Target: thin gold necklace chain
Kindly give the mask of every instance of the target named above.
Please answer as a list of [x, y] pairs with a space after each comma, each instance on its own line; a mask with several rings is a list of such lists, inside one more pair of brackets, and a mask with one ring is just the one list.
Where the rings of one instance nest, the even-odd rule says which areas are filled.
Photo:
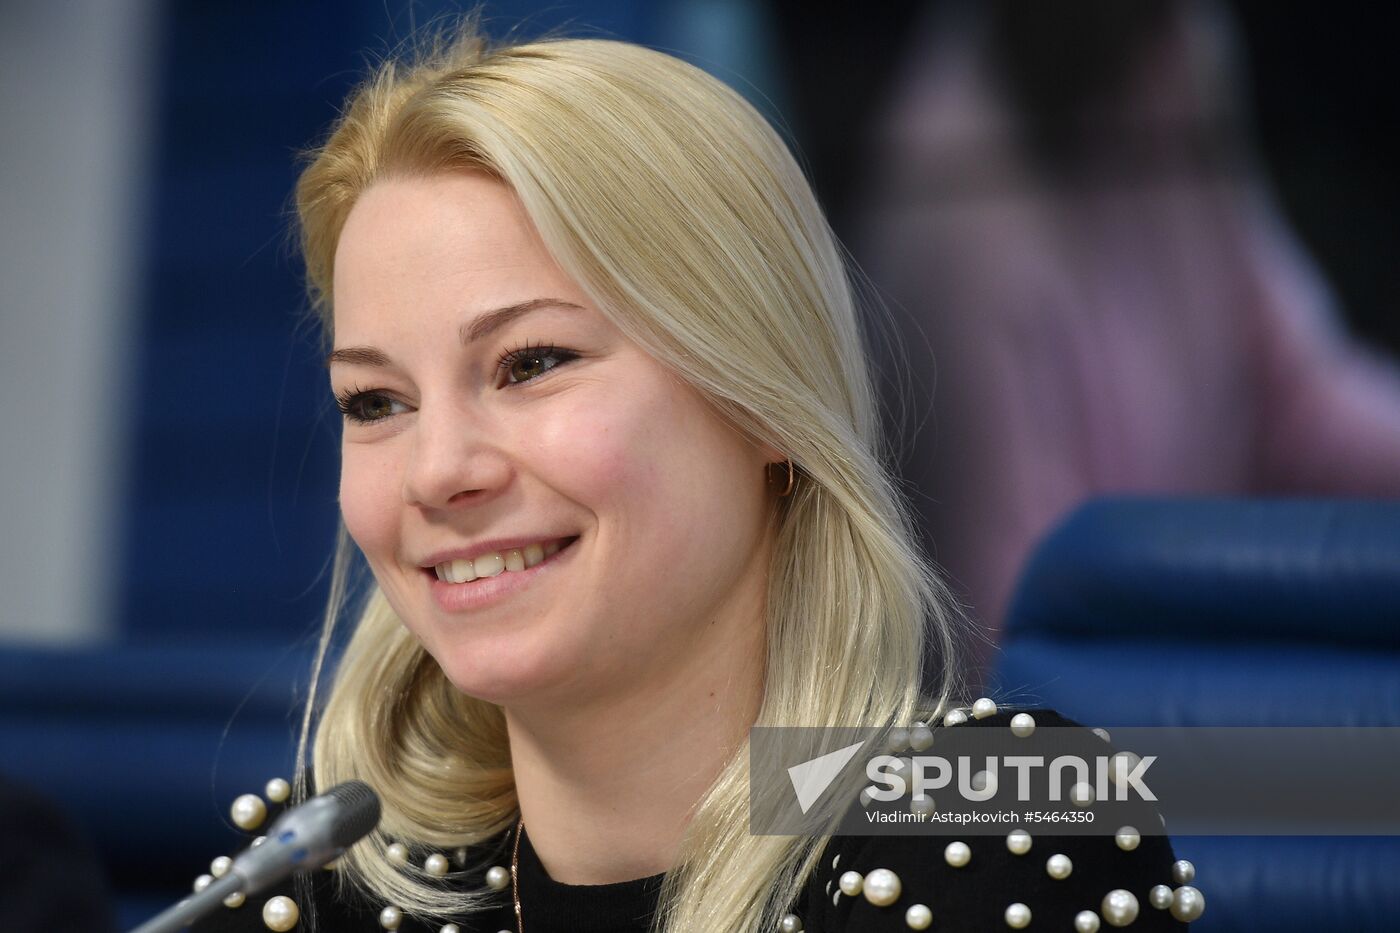
[[523, 933], [522, 908], [518, 890], [519, 852], [520, 840], [523, 833], [523, 815], [518, 822], [513, 847], [511, 870], [513, 904], [516, 919], [517, 933]]

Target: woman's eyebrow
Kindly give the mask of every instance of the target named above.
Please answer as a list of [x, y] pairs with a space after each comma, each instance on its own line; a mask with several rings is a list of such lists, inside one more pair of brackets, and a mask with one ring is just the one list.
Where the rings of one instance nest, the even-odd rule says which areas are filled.
[[533, 311], [548, 307], [583, 311], [582, 307], [574, 303], [557, 298], [541, 297], [499, 308], [483, 313], [461, 328], [460, 334], [463, 344], [470, 344], [487, 336], [515, 319]]
[[[559, 298], [541, 297], [490, 310], [477, 316], [469, 323], [462, 326], [459, 332], [462, 344], [470, 344], [484, 338], [514, 320], [533, 311], [545, 308], [553, 308], [583, 311], [582, 306]], [[337, 362], [359, 365], [383, 367], [391, 365], [391, 360], [381, 351], [373, 347], [346, 347], [333, 350], [325, 360], [326, 367]]]

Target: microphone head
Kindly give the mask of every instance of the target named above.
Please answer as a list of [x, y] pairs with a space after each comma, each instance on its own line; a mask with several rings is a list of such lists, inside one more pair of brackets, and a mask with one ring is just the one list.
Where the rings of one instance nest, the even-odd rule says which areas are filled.
[[372, 831], [378, 824], [381, 813], [380, 801], [373, 789], [363, 781], [353, 780], [337, 785], [326, 792], [324, 796], [332, 798], [340, 805], [331, 830], [331, 841], [338, 847], [348, 847]]

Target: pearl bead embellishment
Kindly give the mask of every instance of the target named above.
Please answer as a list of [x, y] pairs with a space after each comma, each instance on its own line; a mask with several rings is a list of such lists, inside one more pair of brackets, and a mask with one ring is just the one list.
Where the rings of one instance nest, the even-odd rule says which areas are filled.
[[1174, 883], [1180, 885], [1187, 885], [1194, 881], [1196, 876], [1196, 871], [1193, 863], [1188, 860], [1183, 859], [1174, 862], [1171, 871], [1171, 876]]
[[1100, 926], [1100, 918], [1096, 913], [1090, 910], [1085, 910], [1080, 912], [1075, 916], [1074, 923], [1074, 928], [1077, 933], [1098, 933]]
[[263, 800], [255, 794], [244, 794], [235, 799], [230, 809], [230, 815], [233, 822], [241, 829], [251, 831], [261, 825], [267, 814], [267, 809]]
[[974, 702], [971, 709], [971, 715], [977, 719], [983, 719], [995, 715], [997, 711], [997, 707], [995, 702], [989, 698], [983, 697]]
[[282, 933], [292, 930], [296, 925], [299, 919], [299, 909], [297, 905], [291, 898], [284, 896], [276, 896], [267, 901], [263, 906], [262, 917], [264, 924], [268, 929]]
[[398, 929], [401, 924], [403, 917], [402, 912], [398, 907], [392, 906], [386, 906], [381, 912], [379, 916], [379, 925], [386, 930], [393, 931]]
[[237, 908], [242, 906], [246, 900], [246, 895], [240, 892], [236, 892], [224, 898], [223, 902], [226, 907], [231, 908]]
[[838, 881], [839, 892], [852, 897], [859, 895], [862, 890], [864, 882], [864, 878], [859, 872], [851, 871], [847, 871], [841, 875]]
[[291, 790], [290, 784], [285, 780], [281, 778], [273, 778], [266, 783], [264, 791], [268, 800], [275, 803], [283, 803], [289, 798]]
[[1136, 897], [1131, 892], [1124, 889], [1116, 889], [1105, 895], [1101, 904], [1101, 912], [1105, 921], [1111, 926], [1120, 928], [1128, 926], [1135, 921], [1139, 913], [1139, 904]]
[[1053, 880], [1063, 880], [1069, 877], [1073, 868], [1071, 859], [1063, 854], [1055, 854], [1048, 859], [1046, 865], [1046, 872]]
[[1151, 906], [1159, 910], [1163, 910], [1168, 908], [1172, 905], [1173, 899], [1173, 891], [1169, 886], [1160, 884], [1153, 887], [1149, 893], [1148, 900]]
[[1188, 885], [1184, 885], [1175, 890], [1170, 910], [1173, 917], [1180, 921], [1191, 922], [1203, 916], [1205, 901], [1203, 894], [1195, 887]]
[[1014, 715], [1010, 722], [1010, 729], [1013, 735], [1022, 738], [1028, 737], [1034, 733], [1036, 724], [1033, 717], [1025, 712]]
[[912, 750], [920, 752], [924, 751], [931, 747], [934, 741], [934, 737], [932, 732], [927, 725], [920, 724], [910, 731], [909, 744]]
[[193, 889], [196, 893], [204, 890], [214, 880], [212, 876], [208, 874], [202, 874], [197, 876], [193, 884]]
[[403, 865], [407, 863], [408, 857], [408, 851], [406, 846], [401, 843], [393, 843], [386, 848], [386, 858], [392, 863], [399, 865]]
[[439, 933], [461, 933], [460, 928], [457, 924], [449, 923], [440, 928]]
[[428, 874], [435, 877], [442, 877], [447, 874], [449, 867], [449, 863], [446, 857], [440, 854], [435, 853], [427, 857], [424, 862], [424, 871]]
[[936, 811], [936, 806], [934, 800], [930, 796], [921, 793], [912, 797], [910, 801], [910, 812], [916, 814], [926, 817]]
[[509, 870], [501, 866], [493, 866], [487, 870], [485, 878], [487, 885], [494, 891], [499, 891], [503, 890], [510, 885], [511, 879]]
[[1028, 832], [1024, 830], [1014, 830], [1006, 837], [1006, 844], [1007, 848], [1012, 854], [1019, 855], [1025, 855], [1032, 849], [1032, 838]]
[[1023, 929], [1029, 926], [1031, 919], [1031, 910], [1026, 904], [1017, 902], [1008, 906], [1005, 911], [1004, 918], [1007, 926], [1012, 929]]
[[906, 910], [905, 919], [906, 925], [912, 930], [926, 930], [932, 925], [932, 912], [925, 904], [914, 904]]
[[943, 721], [945, 727], [950, 727], [962, 724], [968, 722], [968, 716], [966, 712], [960, 709], [953, 709], [946, 714]]
[[1115, 836], [1115, 843], [1122, 850], [1126, 852], [1132, 851], [1136, 849], [1140, 843], [1141, 839], [1140, 835], [1134, 827], [1130, 826], [1124, 826], [1118, 830]]
[[952, 867], [959, 868], [966, 866], [970, 861], [972, 855], [970, 848], [965, 842], [955, 841], [946, 846], [944, 854], [945, 861]]
[[898, 876], [891, 870], [882, 868], [873, 870], [864, 877], [863, 893], [867, 901], [878, 907], [890, 906], [898, 899], [902, 890], [902, 884]]
[[803, 929], [803, 925], [799, 917], [793, 914], [787, 914], [781, 920], [779, 926], [780, 933], [802, 933]]
[[1086, 782], [1080, 782], [1071, 786], [1069, 794], [1071, 803], [1078, 808], [1083, 808], [1091, 806], [1097, 800], [1093, 786]]
[[232, 866], [232, 859], [227, 856], [221, 856], [216, 858], [211, 862], [210, 873], [214, 878], [220, 878], [224, 876]]

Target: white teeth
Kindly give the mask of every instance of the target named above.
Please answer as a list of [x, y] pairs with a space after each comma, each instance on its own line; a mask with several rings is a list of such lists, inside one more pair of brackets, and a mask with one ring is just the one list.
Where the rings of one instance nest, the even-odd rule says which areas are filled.
[[473, 560], [460, 559], [439, 563], [433, 567], [438, 580], [449, 583], [466, 583], [481, 577], [492, 577], [504, 572], [519, 572], [535, 566], [562, 549], [558, 540], [543, 544], [533, 543], [520, 548], [512, 548], [505, 551], [479, 555]]

